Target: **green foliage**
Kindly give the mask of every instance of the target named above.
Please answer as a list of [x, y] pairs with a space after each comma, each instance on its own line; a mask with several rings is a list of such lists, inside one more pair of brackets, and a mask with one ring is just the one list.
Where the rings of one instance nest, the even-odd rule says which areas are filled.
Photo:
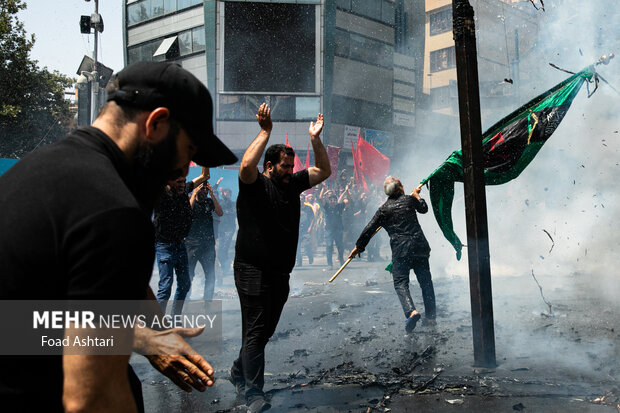
[[30, 53], [35, 41], [34, 35], [27, 35], [22, 23], [17, 19], [16, 14], [27, 6], [23, 0], [0, 0], [0, 157], [20, 157], [38, 146], [56, 141], [64, 136], [70, 128], [73, 117], [70, 108], [70, 103], [65, 99], [64, 90], [72, 86], [73, 80], [56, 71], [50, 72], [47, 68], [39, 69], [37, 60], [31, 60]]

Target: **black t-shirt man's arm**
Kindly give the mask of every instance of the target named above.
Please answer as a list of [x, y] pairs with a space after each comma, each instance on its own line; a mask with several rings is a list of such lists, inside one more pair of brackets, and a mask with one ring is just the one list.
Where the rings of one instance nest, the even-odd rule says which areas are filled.
[[258, 174], [258, 164], [269, 140], [273, 125], [270, 116], [270, 109], [264, 102], [259, 108], [256, 118], [261, 128], [261, 130], [245, 152], [242, 158], [239, 173], [239, 178], [242, 183], [247, 184], [251, 184], [256, 181]]

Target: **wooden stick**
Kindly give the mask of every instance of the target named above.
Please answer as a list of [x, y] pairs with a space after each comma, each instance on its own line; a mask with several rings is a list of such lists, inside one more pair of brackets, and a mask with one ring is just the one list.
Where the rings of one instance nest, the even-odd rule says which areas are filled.
[[329, 280], [330, 283], [337, 277], [352, 260], [354, 258], [348, 258], [347, 260], [340, 268]]

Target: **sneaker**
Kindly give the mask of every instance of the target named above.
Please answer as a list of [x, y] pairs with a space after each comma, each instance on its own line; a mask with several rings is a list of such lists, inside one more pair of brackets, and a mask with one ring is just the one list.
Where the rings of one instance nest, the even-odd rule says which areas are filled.
[[231, 372], [229, 371], [227, 378], [233, 385], [235, 388], [235, 392], [238, 396], [246, 394], [245, 393], [245, 382], [244, 380], [236, 379], [233, 377]]
[[247, 412], [250, 413], [260, 413], [270, 409], [271, 405], [265, 398], [261, 397], [260, 397], [251, 402], [248, 406]]
[[418, 312], [408, 318], [406, 322], [405, 328], [407, 333], [411, 333], [415, 328], [418, 321], [420, 320], [421, 316]]

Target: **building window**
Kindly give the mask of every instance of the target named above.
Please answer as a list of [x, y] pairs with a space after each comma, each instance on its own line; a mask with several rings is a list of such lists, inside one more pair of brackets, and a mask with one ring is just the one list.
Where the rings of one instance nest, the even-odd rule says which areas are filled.
[[[140, 44], [134, 46], [128, 47], [128, 65], [140, 61], [163, 61], [167, 60], [172, 61], [180, 56], [184, 56], [203, 51], [205, 50], [205, 42], [204, 25], [175, 34], [172, 34], [166, 37], [153, 40]], [[155, 55], [162, 45], [165, 46], [156, 57]]]
[[318, 45], [317, 32], [316, 5], [284, 3], [228, 2], [224, 3], [224, 22], [222, 35], [224, 40], [223, 57], [223, 89], [227, 92], [244, 92], [265, 93], [276, 92], [281, 94], [302, 93], [316, 93], [318, 87], [316, 82]]
[[452, 9], [451, 7], [444, 10], [434, 13], [430, 15], [430, 35], [435, 35], [443, 33], [452, 30], [452, 19], [453, 21], [452, 13]]
[[202, 4], [202, 0], [140, 0], [127, 5], [127, 26], [131, 26], [151, 20], [168, 14], [171, 14], [184, 9]]
[[315, 119], [320, 110], [320, 97], [316, 96], [303, 97], [287, 96], [259, 95], [239, 95], [219, 94], [219, 120], [240, 120], [255, 121], [255, 116], [260, 105], [264, 102], [268, 102], [271, 108], [271, 116], [274, 121], [292, 121], [311, 120]]
[[442, 49], [430, 52], [430, 68], [431, 72], [436, 72], [449, 69], [456, 67], [455, 50], [453, 46], [448, 48]]
[[443, 87], [438, 87], [431, 90], [431, 104], [433, 109], [439, 109], [449, 107], [451, 106], [452, 97], [451, 94], [451, 86], [445, 86]]

